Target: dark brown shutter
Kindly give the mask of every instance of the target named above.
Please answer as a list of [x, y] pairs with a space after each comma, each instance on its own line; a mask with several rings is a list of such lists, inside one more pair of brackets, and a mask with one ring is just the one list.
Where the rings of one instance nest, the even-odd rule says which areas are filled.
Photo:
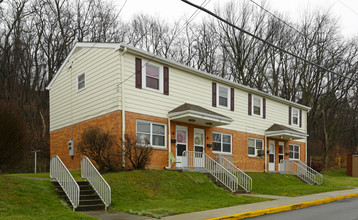
[[136, 79], [135, 77], [136, 81], [136, 88], [142, 88], [142, 60], [140, 58], [136, 58], [135, 61], [135, 67]]
[[266, 116], [266, 100], [267, 99], [263, 98], [263, 117], [265, 120]]
[[231, 111], [234, 111], [234, 88], [231, 88], [231, 97], [230, 95], [231, 101]]
[[302, 109], [301, 111], [300, 109], [299, 114], [300, 119], [298, 120], [300, 120], [299, 123], [299, 127], [302, 127]]
[[289, 110], [289, 125], [291, 125], [291, 116], [292, 112], [292, 108], [290, 105]]
[[165, 95], [169, 95], [169, 69], [168, 67], [164, 67], [163, 72], [164, 70], [164, 93]]
[[215, 107], [216, 107], [216, 83], [214, 82], [212, 82], [212, 106]]
[[252, 95], [250, 94], [248, 94], [248, 115], [252, 115], [252, 111], [251, 113], [252, 109]]

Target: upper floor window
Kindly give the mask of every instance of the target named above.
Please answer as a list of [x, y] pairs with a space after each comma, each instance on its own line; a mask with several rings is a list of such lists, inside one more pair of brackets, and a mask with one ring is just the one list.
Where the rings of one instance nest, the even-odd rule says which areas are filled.
[[298, 160], [300, 159], [300, 145], [292, 144], [290, 144], [289, 147], [289, 159]]
[[77, 90], [79, 91], [85, 89], [86, 84], [85, 83], [85, 73], [81, 73], [83, 74], [79, 74], [77, 77]]
[[295, 108], [292, 108], [292, 125], [297, 125], [298, 127], [299, 123], [299, 110]]
[[143, 74], [143, 79], [145, 87], [148, 88], [160, 91], [162, 91], [163, 78], [162, 74], [163, 74], [160, 67], [152, 64], [146, 64], [144, 70], [145, 68], [145, 74]]
[[165, 148], [166, 146], [166, 125], [161, 123], [147, 121], [141, 120], [137, 120], [136, 125], [137, 130], [136, 132], [137, 140], [137, 144], [143, 145], [149, 145], [153, 147]]
[[218, 105], [222, 107], [229, 108], [229, 103], [230, 97], [229, 88], [224, 86], [218, 85]]
[[263, 102], [261, 97], [258, 97], [253, 95], [252, 98], [252, 111], [253, 115], [260, 116], [260, 117], [262, 116], [263, 108]]
[[263, 140], [261, 139], [253, 138], [249, 138], [248, 141], [248, 155], [251, 156], [258, 156], [258, 150], [262, 150], [263, 148]]
[[224, 153], [232, 153], [232, 138], [231, 134], [213, 132], [213, 152]]

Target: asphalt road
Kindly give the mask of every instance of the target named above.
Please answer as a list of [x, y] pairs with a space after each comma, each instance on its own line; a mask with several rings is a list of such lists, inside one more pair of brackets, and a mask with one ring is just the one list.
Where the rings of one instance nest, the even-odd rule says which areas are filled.
[[293, 220], [321, 220], [319, 219], [328, 220], [358, 220], [358, 199], [356, 196], [355, 198], [345, 199], [330, 203], [309, 207], [301, 209], [272, 214], [266, 215], [261, 216], [253, 218], [248, 218], [251, 220], [286, 220], [284, 219]]

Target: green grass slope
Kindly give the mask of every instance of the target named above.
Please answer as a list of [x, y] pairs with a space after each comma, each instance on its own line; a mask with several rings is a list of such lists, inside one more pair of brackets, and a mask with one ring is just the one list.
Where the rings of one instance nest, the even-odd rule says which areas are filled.
[[[0, 219], [53, 219], [94, 219], [96, 218], [89, 217], [81, 213], [74, 212], [58, 197], [52, 184], [48, 180], [28, 179], [4, 175], [0, 175]], [[40, 175], [36, 177], [42, 177]]]
[[252, 177], [253, 183], [253, 193], [273, 195], [286, 196], [299, 196], [330, 191], [338, 190], [342, 190], [354, 187], [358, 187], [358, 178], [353, 177], [349, 177], [345, 175], [345, 170], [337, 170], [323, 173], [324, 178], [322, 186], [314, 185], [308, 185], [292, 175], [269, 173], [248, 173], [249, 176]]
[[268, 199], [242, 196], [235, 196], [228, 192], [218, 187], [205, 175], [201, 173], [187, 172], [180, 172], [157, 170], [146, 170], [142, 171], [135, 171], [105, 174], [104, 177], [108, 182], [112, 189], [112, 203], [110, 210], [125, 212], [156, 217], [160, 217], [170, 215], [204, 210], [231, 206], [249, 203], [264, 201]]

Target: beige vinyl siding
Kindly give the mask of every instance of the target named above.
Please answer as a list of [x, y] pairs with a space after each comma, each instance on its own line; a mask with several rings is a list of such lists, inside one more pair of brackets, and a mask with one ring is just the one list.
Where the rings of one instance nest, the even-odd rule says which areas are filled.
[[[50, 92], [50, 131], [58, 129], [101, 115], [115, 111], [120, 109], [121, 98], [119, 82], [121, 81], [120, 68], [120, 54], [113, 49], [101, 48], [77, 48], [72, 55], [51, 87]], [[86, 88], [77, 92], [77, 76], [82, 73], [85, 73], [85, 78]], [[71, 104], [73, 109], [71, 115]], [[71, 91], [72, 93], [72, 102], [71, 99]], [[72, 65], [71, 69], [68, 68]]]
[[[166, 118], [169, 111], [184, 103], [188, 103], [198, 105], [229, 117], [235, 120], [229, 125], [221, 127], [260, 135], [264, 135], [265, 130], [275, 123], [284, 125], [299, 131], [306, 133], [306, 111], [302, 110], [302, 128], [288, 125], [288, 112], [289, 106], [285, 104], [270, 99], [266, 97], [266, 119], [255, 116], [248, 116], [248, 93], [239, 89], [235, 88], [235, 111], [219, 107], [212, 107], [212, 80], [174, 68], [169, 66], [169, 96], [154, 91], [146, 90], [145, 88], [139, 89], [135, 88], [135, 76], [131, 77], [125, 84], [126, 96], [125, 94], [126, 111]], [[135, 73], [135, 56], [127, 52], [124, 65], [125, 79]], [[147, 60], [143, 59], [142, 64], [143, 66]], [[151, 61], [155, 64], [166, 65]], [[229, 87], [230, 85], [225, 85]]]

